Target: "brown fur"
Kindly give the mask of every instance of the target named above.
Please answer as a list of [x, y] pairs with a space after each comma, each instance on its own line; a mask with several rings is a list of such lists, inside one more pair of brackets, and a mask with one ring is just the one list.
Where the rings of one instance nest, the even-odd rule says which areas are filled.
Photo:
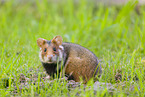
[[102, 74], [101, 73], [101, 68], [99, 65], [98, 67], [99, 63], [97, 57], [91, 52], [87, 49], [79, 45], [70, 43], [65, 43], [61, 44], [65, 47], [63, 48], [66, 49], [65, 52], [68, 58], [65, 65], [65, 73], [68, 74], [72, 74], [73, 77], [75, 81], [78, 81], [76, 82], [80, 81], [80, 77], [82, 77], [82, 79], [84, 82], [85, 83], [91, 78], [95, 76], [98, 73]]

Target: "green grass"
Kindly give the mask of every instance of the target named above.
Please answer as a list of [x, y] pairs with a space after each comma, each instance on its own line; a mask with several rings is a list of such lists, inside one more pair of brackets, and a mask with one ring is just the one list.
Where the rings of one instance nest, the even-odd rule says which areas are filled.
[[[110, 6], [96, 5], [95, 3], [86, 1], [87, 0], [81, 0], [81, 2], [74, 2], [71, 0], [61, 0], [61, 2], [47, 2], [47, 0], [43, 0], [40, 2], [39, 0], [33, 1], [27, 1], [17, 2], [13, 0], [0, 4], [0, 96], [4, 97], [5, 96], [50, 96], [55, 97], [60, 96], [64, 97], [68, 96], [73, 97], [77, 96], [90, 97], [96, 96], [100, 97], [105, 96], [122, 96], [136, 96], [145, 97], [145, 11], [145, 7], [143, 6], [140, 7], [140, 15], [137, 14], [134, 9], [138, 2], [129, 2], [122, 6]], [[85, 85], [81, 84], [74, 89], [67, 86], [68, 82], [64, 80], [58, 80], [43, 82], [42, 77], [46, 76], [38, 56], [39, 50], [36, 43], [37, 38], [44, 38], [50, 40], [56, 35], [60, 35], [63, 37], [63, 41], [76, 43], [81, 45], [87, 48], [96, 54], [99, 59], [102, 66], [103, 72], [101, 77], [99, 80], [99, 87], [91, 81], [88, 83], [84, 91], [84, 86]], [[31, 77], [37, 76], [36, 84], [33, 85], [34, 79], [27, 82], [27, 86], [22, 86], [20, 89], [21, 84], [19, 80], [21, 74], [25, 75], [26, 77], [31, 79]], [[9, 79], [9, 87], [4, 89], [3, 83], [6, 82], [2, 79]], [[44, 85], [40, 85], [42, 81]], [[120, 74], [122, 76], [118, 78]], [[110, 83], [110, 86], [106, 85]]]

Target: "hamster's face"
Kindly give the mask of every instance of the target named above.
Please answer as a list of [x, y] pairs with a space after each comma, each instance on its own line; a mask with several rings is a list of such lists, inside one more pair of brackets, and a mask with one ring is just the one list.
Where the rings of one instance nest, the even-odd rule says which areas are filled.
[[53, 63], [57, 63], [57, 61], [61, 61], [63, 57], [63, 49], [64, 49], [62, 45], [59, 43], [63, 43], [58, 39], [57, 40], [58, 36], [57, 38], [53, 39], [50, 41], [44, 40], [46, 39], [39, 38], [37, 41], [37, 45], [39, 46], [40, 50], [39, 56], [41, 61], [41, 62], [46, 63], [51, 63], [49, 64]]

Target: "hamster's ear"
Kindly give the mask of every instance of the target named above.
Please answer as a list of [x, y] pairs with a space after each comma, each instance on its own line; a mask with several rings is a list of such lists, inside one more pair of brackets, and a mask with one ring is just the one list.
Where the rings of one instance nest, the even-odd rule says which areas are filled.
[[57, 45], [62, 45], [62, 42], [63, 40], [61, 36], [57, 36], [55, 37], [50, 41], [53, 43]]
[[38, 47], [42, 47], [47, 41], [47, 40], [40, 38], [39, 39], [38, 37], [37, 42]]

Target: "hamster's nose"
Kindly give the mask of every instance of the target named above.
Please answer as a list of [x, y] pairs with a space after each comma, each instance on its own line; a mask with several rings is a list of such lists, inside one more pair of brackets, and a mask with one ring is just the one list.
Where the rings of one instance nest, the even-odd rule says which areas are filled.
[[49, 55], [47, 56], [49, 60], [51, 60], [53, 56], [54, 55]]

